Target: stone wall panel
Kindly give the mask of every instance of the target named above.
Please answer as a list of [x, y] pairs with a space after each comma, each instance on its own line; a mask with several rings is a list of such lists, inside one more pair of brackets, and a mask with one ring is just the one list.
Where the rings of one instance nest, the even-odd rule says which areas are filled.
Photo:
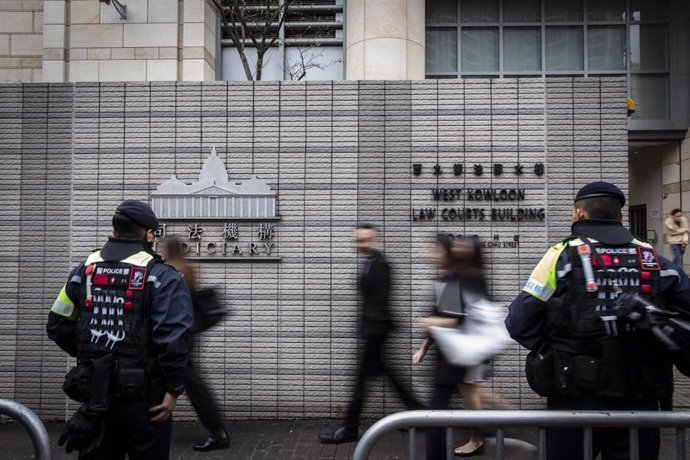
[[[579, 186], [592, 179], [607, 178], [627, 190], [625, 79], [545, 79], [307, 82], [124, 83], [85, 83], [58, 85], [1, 85], [0, 141], [4, 163], [0, 178], [6, 185], [0, 227], [3, 231], [1, 303], [8, 319], [0, 326], [0, 381], [4, 382], [0, 396], [23, 402], [49, 420], [65, 417], [65, 400], [58, 388], [70, 361], [44, 336], [46, 314], [68, 271], [108, 237], [113, 209], [124, 198], [148, 199], [157, 185], [173, 176], [191, 183], [213, 147], [226, 164], [231, 181], [247, 180], [253, 173], [270, 185], [279, 195], [275, 242], [281, 263], [195, 263], [200, 284], [216, 287], [232, 312], [222, 323], [196, 340], [194, 357], [229, 418], [340, 417], [349, 399], [358, 359], [358, 294], [355, 282], [358, 265], [350, 234], [356, 224], [370, 221], [380, 227], [383, 247], [394, 269], [393, 310], [397, 325], [386, 352], [391, 366], [421, 398], [429, 397], [435, 350], [421, 366], [411, 366], [411, 357], [425, 336], [414, 326], [431, 311], [435, 270], [425, 256], [439, 231], [479, 236], [485, 241], [517, 242], [517, 246], [485, 250], [492, 296], [503, 303], [513, 299], [548, 246], [569, 234], [572, 198]], [[412, 209], [431, 208], [439, 217], [444, 208], [491, 208], [490, 203], [470, 200], [465, 193], [456, 201], [433, 200], [433, 188], [517, 188], [525, 189], [526, 199], [519, 207], [546, 207], [545, 222], [509, 221], [486, 219], [412, 221]], [[522, 408], [540, 407], [543, 402], [530, 391], [523, 377], [524, 350], [515, 345], [492, 362], [492, 376], [486, 386]], [[365, 416], [377, 417], [403, 408], [390, 387], [378, 378], [371, 384]], [[180, 400], [178, 419], [195, 417], [187, 399]], [[256, 231], [254, 223], [242, 223], [239, 230], [249, 238]], [[186, 223], [174, 223], [167, 230], [185, 236]], [[547, 174], [537, 177], [533, 168], [542, 162]], [[413, 175], [413, 164], [422, 164], [421, 175]], [[475, 164], [484, 167], [481, 175], [475, 173]]]

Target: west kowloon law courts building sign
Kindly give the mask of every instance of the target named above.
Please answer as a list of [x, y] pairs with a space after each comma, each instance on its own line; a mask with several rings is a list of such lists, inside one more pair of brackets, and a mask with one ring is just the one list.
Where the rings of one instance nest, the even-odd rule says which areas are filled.
[[[3, 247], [0, 268], [0, 303], [6, 327], [0, 335], [0, 397], [25, 403], [45, 419], [63, 420], [76, 404], [66, 401], [60, 387], [69, 359], [45, 338], [45, 318], [70, 269], [103, 244], [111, 231], [112, 211], [126, 197], [150, 202], [160, 218], [159, 238], [173, 233], [182, 239], [201, 286], [214, 286], [230, 312], [224, 321], [199, 339], [197, 362], [217, 395], [225, 418], [338, 417], [348, 402], [356, 368], [359, 294], [356, 285], [359, 263], [350, 235], [357, 223], [371, 222], [381, 229], [381, 245], [392, 265], [391, 309], [397, 325], [387, 348], [391, 362], [421, 399], [431, 396], [434, 358], [412, 367], [410, 358], [425, 335], [413, 326], [430, 313], [436, 268], [425, 258], [438, 232], [478, 236], [485, 248], [487, 271], [493, 298], [504, 303], [513, 299], [548, 246], [569, 235], [572, 200], [578, 188], [591, 180], [608, 179], [627, 191], [627, 149], [626, 84], [624, 78], [545, 78], [405, 81], [150, 83], [101, 83], [0, 85], [0, 133]], [[515, 345], [493, 361], [493, 375], [486, 386], [520, 407], [537, 408], [543, 405], [523, 380], [525, 351]], [[402, 408], [395, 395], [376, 383], [369, 396], [365, 416], [378, 417]], [[190, 419], [195, 415], [183, 396], [175, 418]]]

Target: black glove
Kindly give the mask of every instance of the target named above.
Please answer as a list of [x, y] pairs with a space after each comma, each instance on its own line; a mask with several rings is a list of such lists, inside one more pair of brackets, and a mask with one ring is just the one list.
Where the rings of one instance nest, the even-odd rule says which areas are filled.
[[59, 446], [65, 445], [65, 450], [69, 453], [77, 449], [81, 454], [87, 454], [99, 447], [103, 440], [105, 425], [104, 416], [95, 414], [90, 411], [87, 405], [82, 405], [74, 415], [70, 418], [62, 432], [58, 442]]

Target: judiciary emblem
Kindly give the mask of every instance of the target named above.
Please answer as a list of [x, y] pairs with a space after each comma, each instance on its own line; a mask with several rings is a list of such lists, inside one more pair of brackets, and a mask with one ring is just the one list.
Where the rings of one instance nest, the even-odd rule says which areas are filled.
[[[156, 239], [154, 246], [170, 232], [187, 236], [181, 243], [182, 254], [191, 259], [209, 261], [279, 261], [281, 257], [277, 253], [279, 237], [277, 206], [277, 193], [266, 183], [254, 175], [243, 181], [230, 180], [226, 166], [214, 147], [203, 164], [197, 180], [187, 184], [174, 176], [160, 184], [151, 195], [151, 205], [161, 223], [155, 233]], [[132, 278], [129, 283], [130, 289], [138, 289], [138, 281]]]
[[255, 220], [276, 219], [276, 192], [271, 190], [270, 186], [253, 175], [248, 180], [241, 182], [230, 181], [225, 164], [218, 156], [214, 146], [209, 157], [205, 160], [197, 181], [187, 184], [174, 176], [159, 185], [152, 194], [152, 208], [160, 220]]

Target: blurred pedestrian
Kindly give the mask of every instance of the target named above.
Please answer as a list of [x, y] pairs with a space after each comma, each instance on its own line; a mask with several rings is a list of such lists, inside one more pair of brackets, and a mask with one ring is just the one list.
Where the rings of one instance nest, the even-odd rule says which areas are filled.
[[684, 217], [681, 209], [677, 208], [672, 210], [669, 217], [665, 219], [664, 223], [665, 229], [665, 240], [667, 244], [669, 244], [672, 254], [672, 262], [682, 268], [683, 266], [683, 256], [688, 244], [688, 234], [689, 230], [688, 225], [688, 220]]
[[391, 282], [391, 273], [390, 266], [384, 255], [378, 249], [377, 229], [371, 224], [361, 224], [354, 232], [353, 236], [358, 253], [362, 257], [359, 276], [359, 287], [362, 294], [362, 308], [360, 324], [360, 332], [364, 340], [364, 349], [358, 371], [354, 392], [343, 421], [338, 427], [320, 435], [320, 441], [329, 444], [333, 444], [356, 441], [358, 437], [358, 427], [365, 394], [367, 380], [379, 374], [386, 374], [408, 409], [419, 409], [423, 407], [404, 386], [383, 359], [384, 344], [387, 336], [393, 328], [393, 323], [389, 309]]
[[[431, 256], [440, 271], [440, 277], [436, 284], [436, 304], [432, 316], [423, 320], [423, 327], [456, 327], [463, 322], [467, 303], [487, 297], [486, 283], [483, 274], [481, 247], [478, 240], [466, 238], [456, 239], [451, 234], [439, 234]], [[481, 409], [480, 393], [477, 383], [485, 379], [487, 364], [470, 367], [452, 366], [439, 350], [436, 355], [434, 390], [429, 408], [433, 410], [448, 409], [452, 395], [458, 389], [462, 397], [466, 409], [477, 410]], [[429, 430], [427, 437], [427, 460], [445, 459], [445, 430], [440, 427]], [[455, 449], [455, 454], [461, 456], [479, 455], [484, 451], [484, 441], [478, 429], [471, 428], [469, 441]], [[428, 336], [413, 357], [413, 364], [420, 364], [433, 342]]]
[[[206, 441], [192, 446], [195, 451], [211, 451], [217, 449], [224, 449], [229, 447], [229, 439], [222, 416], [208, 386], [199, 374], [190, 356], [185, 370], [183, 382], [185, 390], [203, 426], [210, 432]], [[194, 331], [199, 332], [196, 326], [201, 319], [198, 304], [198, 291], [194, 269], [184, 256], [182, 252], [182, 243], [176, 236], [172, 235], [165, 238], [162, 245], [165, 262], [173, 267], [182, 274], [190, 289], [194, 305], [195, 321]]]

